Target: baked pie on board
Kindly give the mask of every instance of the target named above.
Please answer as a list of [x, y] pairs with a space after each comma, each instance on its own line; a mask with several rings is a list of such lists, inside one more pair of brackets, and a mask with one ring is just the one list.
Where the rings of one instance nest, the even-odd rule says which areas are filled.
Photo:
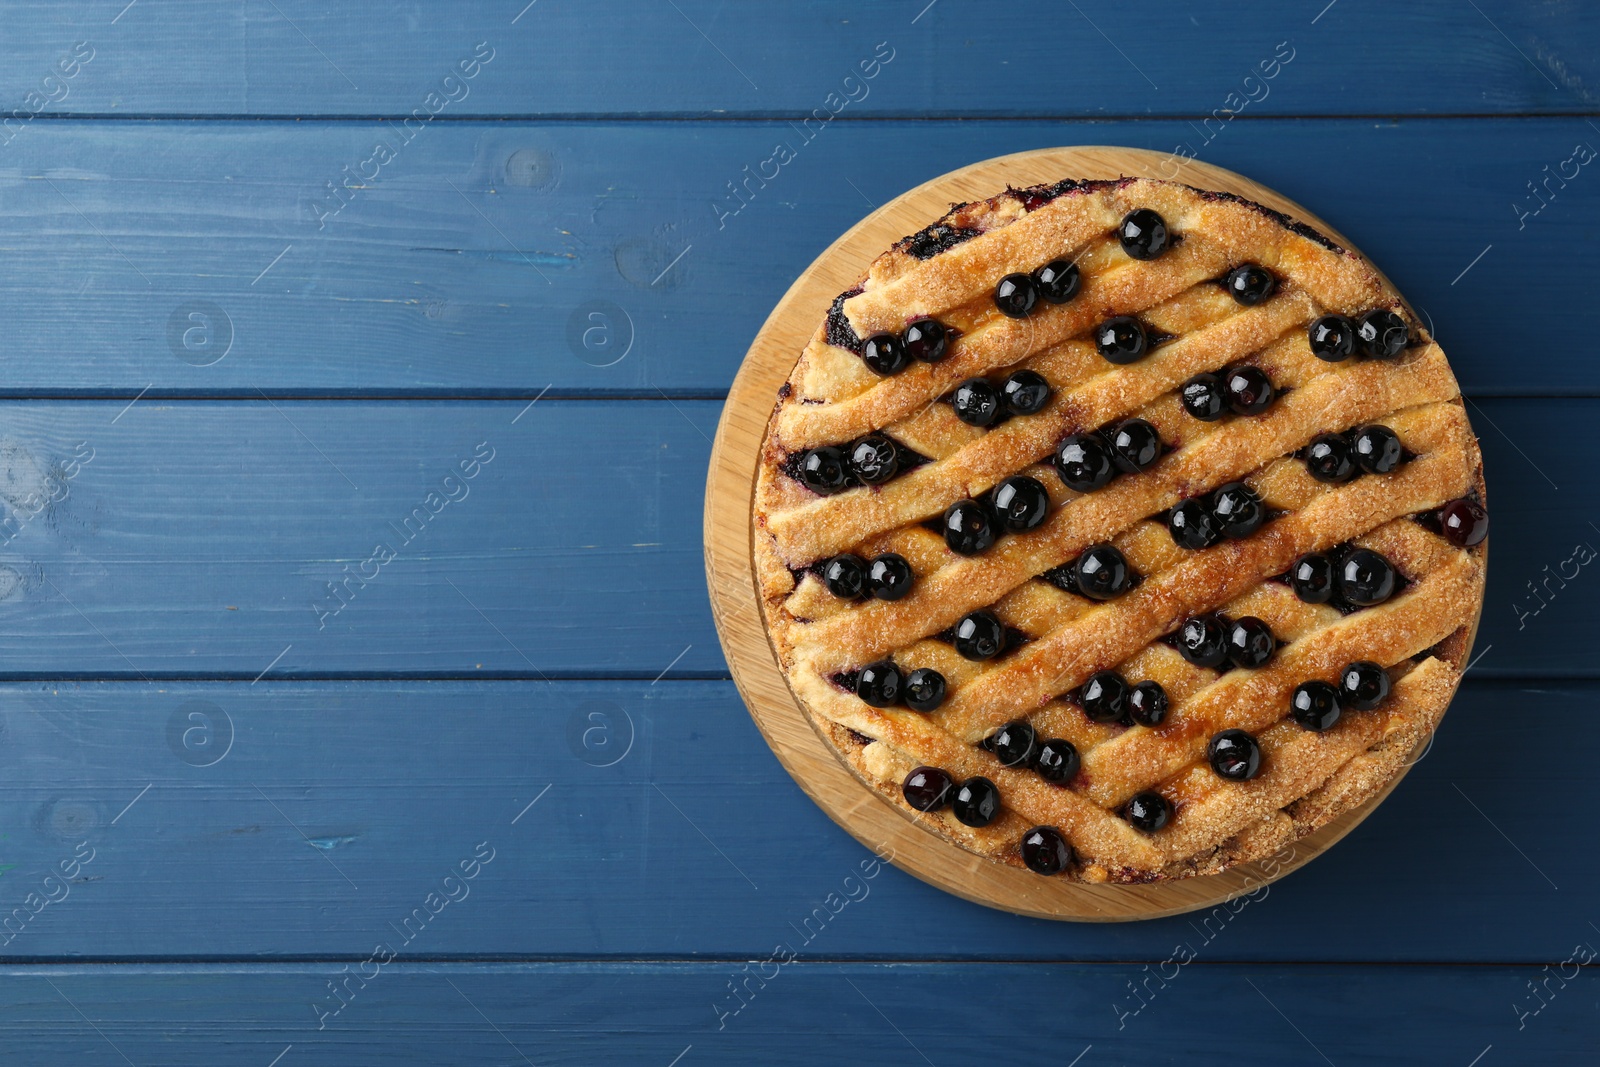
[[730, 393], [713, 453], [706, 517], [708, 574], [723, 648], [754, 717], [788, 770], [838, 823], [911, 873], [971, 900], [1035, 916], [1107, 920], [1151, 917], [1212, 905], [1283, 875], [1344, 835], [1397, 783], [1443, 714], [1465, 669], [1483, 598], [1487, 525], [1480, 453], [1445, 355], [1387, 280], [1329, 226], [1267, 189], [1217, 167], [1126, 148], [1073, 148], [1024, 153], [969, 166], [908, 192], [855, 226], [801, 275], [760, 331]]

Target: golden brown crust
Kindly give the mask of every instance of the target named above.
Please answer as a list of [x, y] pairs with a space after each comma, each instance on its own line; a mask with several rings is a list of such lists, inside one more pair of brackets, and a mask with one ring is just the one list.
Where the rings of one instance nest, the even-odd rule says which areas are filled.
[[[978, 233], [928, 256], [915, 235], [879, 257], [802, 352], [772, 416], [757, 481], [753, 541], [765, 619], [792, 688], [822, 734], [867, 785], [928, 828], [995, 860], [1020, 866], [1019, 838], [1035, 824], [1059, 827], [1079, 859], [1065, 876], [1088, 881], [1144, 881], [1211, 873], [1270, 854], [1379, 794], [1442, 715], [1457, 685], [1483, 593], [1485, 545], [1463, 551], [1410, 518], [1484, 490], [1480, 455], [1445, 357], [1368, 263], [1299, 225], [1245, 200], [1158, 181], [1064, 183], [1053, 200], [1014, 191], [954, 210], [936, 225]], [[1303, 602], [1271, 578], [1301, 554], [1346, 543], [1375, 549], [1410, 583], [1387, 603], [1348, 614]], [[1053, 507], [1045, 523], [972, 557], [957, 556], [922, 522], [1020, 472], [1046, 485]], [[1152, 467], [1085, 496], [1066, 489], [1047, 464], [1061, 438], [1133, 415], [1153, 423], [1171, 450]], [[817, 496], [785, 467], [808, 448], [842, 444], [869, 432], [884, 433], [929, 461], [881, 485]], [[1285, 645], [1264, 668], [1223, 673], [1191, 666], [1160, 640], [1189, 616], [1211, 611], [1262, 618]], [[1249, 538], [1194, 552], [1177, 548], [1155, 515], [1235, 479], [1245, 481], [1279, 517]], [[1373, 423], [1395, 430], [1411, 455], [1399, 470], [1335, 486], [1314, 481], [1293, 454], [1317, 434]], [[1332, 730], [1312, 734], [1285, 717], [1289, 692], [1305, 679], [1334, 680], [1345, 662], [1376, 660], [1393, 678], [1393, 693], [1376, 711], [1346, 714]], [[1412, 322], [1412, 344], [1398, 361], [1325, 362], [1310, 354], [1305, 326], [1322, 313], [1355, 314], [1392, 307]], [[983, 431], [960, 422], [940, 399], [962, 380], [1020, 367], [1045, 375], [1054, 392], [1044, 410]], [[1263, 368], [1284, 393], [1264, 415], [1205, 424], [1183, 413], [1174, 389], [1196, 373], [1244, 363]], [[900, 791], [904, 774], [923, 763], [996, 782], [1005, 804], [999, 819], [980, 829], [909, 808]], [[1159, 727], [1097, 725], [1061, 698], [1099, 669], [1159, 681], [1172, 701]], [[944, 673], [950, 695], [934, 713], [871, 707], [836, 682], [840, 674], [883, 658]], [[865, 557], [893, 550], [911, 562], [917, 584], [901, 601], [844, 602], [829, 595], [810, 566], [846, 550]], [[946, 359], [879, 378], [840, 340], [893, 330], [926, 314], [959, 331]], [[1008, 768], [974, 743], [1018, 717], [1079, 748], [1084, 769], [1064, 788], [1028, 770]], [[1065, 257], [1079, 264], [1083, 286], [1070, 303], [1040, 306], [1021, 321], [1000, 315], [989, 297], [999, 276]], [[1144, 580], [1129, 593], [1102, 604], [1033, 579], [1105, 541], [1117, 546]], [[964, 615], [985, 608], [1030, 639], [1021, 649], [983, 664], [964, 661], [938, 636]], [[1172, 339], [1129, 367], [1105, 363], [1085, 336], [1098, 321], [1129, 313]], [[1207, 740], [1223, 728], [1249, 730], [1263, 749], [1263, 773], [1246, 783], [1217, 778], [1204, 757]], [[1136, 262], [1121, 251], [1112, 230], [1134, 208], [1156, 209], [1180, 240], [1157, 260]], [[1270, 268], [1280, 285], [1270, 301], [1243, 309], [1211, 281], [1245, 261]], [[1171, 823], [1151, 835], [1134, 829], [1119, 813], [1129, 796], [1150, 789], [1175, 805]]]

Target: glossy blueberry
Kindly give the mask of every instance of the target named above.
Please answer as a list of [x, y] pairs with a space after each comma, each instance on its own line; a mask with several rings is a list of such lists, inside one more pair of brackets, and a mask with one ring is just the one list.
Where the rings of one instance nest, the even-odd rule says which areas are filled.
[[1130, 212], [1122, 221], [1118, 229], [1118, 236], [1123, 249], [1131, 257], [1138, 260], [1153, 260], [1162, 254], [1170, 244], [1167, 226], [1163, 218], [1153, 210], [1141, 208]]
[[1239, 539], [1248, 537], [1261, 526], [1265, 518], [1265, 510], [1257, 493], [1242, 482], [1232, 482], [1219, 487], [1211, 496], [1211, 506], [1219, 532], [1230, 538]]
[[1318, 553], [1308, 553], [1296, 559], [1288, 571], [1289, 584], [1299, 599], [1304, 602], [1315, 604], [1327, 603], [1335, 592], [1334, 567], [1328, 557]]
[[1226, 289], [1236, 302], [1243, 306], [1251, 307], [1260, 304], [1273, 294], [1277, 286], [1277, 281], [1274, 275], [1264, 267], [1254, 264], [1245, 264], [1234, 268], [1226, 277], [1224, 284]]
[[1222, 538], [1212, 511], [1202, 499], [1190, 498], [1174, 506], [1168, 514], [1167, 525], [1173, 539], [1178, 546], [1193, 550], [1203, 549], [1218, 543]]
[[1308, 330], [1309, 347], [1314, 355], [1327, 362], [1340, 362], [1354, 354], [1356, 343], [1356, 327], [1345, 315], [1323, 315], [1313, 322]]
[[1074, 745], [1063, 739], [1051, 739], [1041, 744], [1036, 759], [1036, 768], [1041, 777], [1051, 782], [1058, 783], [1066, 782], [1076, 775], [1081, 765], [1080, 755]]
[[1234, 621], [1229, 629], [1227, 656], [1235, 666], [1245, 669], [1258, 669], [1270, 661], [1277, 646], [1276, 639], [1267, 623], [1253, 616], [1246, 616]]
[[1047, 876], [1057, 875], [1071, 865], [1073, 858], [1072, 849], [1059, 830], [1050, 826], [1036, 826], [1022, 837], [1021, 852], [1025, 865], [1036, 873]]
[[1016, 534], [1031, 530], [1043, 523], [1048, 514], [1050, 501], [1046, 488], [1035, 479], [1021, 474], [1004, 479], [996, 485], [991, 496], [994, 514], [1005, 529]]
[[1460, 498], [1445, 505], [1439, 512], [1439, 522], [1442, 534], [1453, 545], [1463, 548], [1472, 547], [1482, 542], [1488, 534], [1488, 516], [1486, 510], [1475, 501], [1465, 498]]
[[1103, 670], [1092, 674], [1080, 689], [1079, 702], [1090, 721], [1108, 723], [1120, 721], [1125, 713], [1129, 686], [1125, 679], [1115, 671]]
[[1404, 451], [1400, 439], [1393, 431], [1383, 425], [1368, 425], [1357, 430], [1352, 437], [1352, 447], [1355, 461], [1365, 472], [1373, 474], [1387, 474], [1399, 466], [1403, 458]]
[[863, 484], [876, 485], [887, 481], [898, 472], [898, 452], [894, 444], [885, 435], [873, 434], [860, 439], [850, 446], [849, 457], [849, 468]]
[[1194, 418], [1208, 422], [1220, 419], [1228, 409], [1228, 395], [1222, 379], [1215, 373], [1204, 372], [1189, 379], [1180, 387], [1180, 399], [1186, 411]]
[[1227, 372], [1224, 383], [1230, 409], [1236, 414], [1251, 416], [1261, 414], [1271, 406], [1278, 392], [1267, 374], [1256, 366], [1243, 366]]
[[1379, 664], [1371, 661], [1357, 661], [1346, 665], [1341, 672], [1338, 689], [1339, 700], [1343, 707], [1358, 711], [1374, 710], [1389, 695], [1391, 684], [1389, 676]]
[[1108, 600], [1120, 595], [1131, 587], [1133, 574], [1121, 552], [1110, 544], [1099, 544], [1086, 549], [1076, 561], [1074, 575], [1078, 588], [1085, 596], [1098, 600]]
[[959, 654], [968, 660], [979, 661], [990, 659], [996, 656], [1003, 650], [1006, 638], [1004, 627], [995, 616], [988, 612], [980, 610], [970, 613], [959, 620], [954, 629], [954, 647]]
[[1169, 704], [1168, 698], [1163, 688], [1154, 680], [1146, 680], [1138, 683], [1129, 690], [1127, 701], [1128, 716], [1133, 723], [1149, 727], [1157, 726], [1165, 718]]
[[1030, 766], [1037, 755], [1038, 743], [1035, 729], [1027, 722], [1015, 721], [1001, 727], [986, 739], [985, 745], [1004, 766], [1015, 768]]
[[1176, 647], [1185, 660], [1198, 667], [1216, 668], [1228, 659], [1228, 630], [1216, 616], [1202, 615], [1186, 619], [1176, 633]]
[[880, 333], [867, 338], [862, 347], [861, 353], [863, 361], [869, 369], [882, 376], [890, 376], [901, 373], [911, 361], [899, 336], [887, 333]]
[[943, 516], [943, 533], [947, 546], [956, 553], [965, 556], [972, 556], [984, 551], [993, 545], [997, 535], [989, 510], [979, 502], [971, 500], [961, 500], [949, 506]]
[[902, 683], [902, 677], [897, 667], [890, 661], [882, 661], [860, 668], [856, 683], [856, 695], [867, 704], [881, 708], [891, 706], [899, 702]]
[[927, 713], [937, 709], [943, 703], [947, 690], [947, 684], [943, 674], [931, 668], [919, 668], [912, 671], [905, 681], [903, 693], [906, 705], [915, 711]]
[[1130, 418], [1118, 424], [1106, 433], [1114, 464], [1123, 472], [1132, 474], [1142, 471], [1154, 464], [1161, 454], [1162, 442], [1158, 432], [1152, 424], [1140, 418]]
[[1242, 730], [1230, 729], [1216, 734], [1208, 744], [1207, 757], [1215, 773], [1222, 778], [1235, 781], [1249, 780], [1257, 776], [1260, 770], [1261, 756], [1260, 746], [1254, 737]]
[[928, 766], [920, 766], [911, 771], [904, 780], [902, 790], [907, 803], [916, 810], [926, 812], [940, 809], [951, 801], [955, 788], [955, 783], [949, 774], [941, 769]]
[[957, 788], [952, 799], [952, 811], [956, 818], [964, 824], [973, 827], [987, 826], [997, 818], [1001, 807], [999, 790], [991, 780], [981, 776], [968, 779]]
[[913, 587], [914, 577], [910, 564], [903, 556], [893, 553], [884, 553], [874, 558], [869, 565], [866, 582], [866, 588], [874, 598], [886, 601], [896, 601], [907, 595]]
[[1077, 295], [1081, 285], [1080, 271], [1076, 264], [1063, 260], [1055, 260], [1036, 269], [1032, 275], [1040, 296], [1047, 301], [1057, 305], [1067, 303]]
[[1098, 353], [1109, 362], [1120, 365], [1132, 364], [1143, 358], [1148, 349], [1148, 338], [1143, 323], [1131, 316], [1118, 316], [1107, 320], [1095, 327], [1094, 336]]
[[1006, 316], [1018, 319], [1024, 318], [1031, 312], [1038, 300], [1038, 288], [1034, 280], [1029, 274], [1013, 273], [1002, 278], [995, 288], [993, 297], [996, 308]]
[[1367, 607], [1384, 602], [1392, 596], [1397, 586], [1397, 575], [1391, 563], [1380, 554], [1367, 549], [1356, 548], [1347, 553], [1336, 567], [1336, 582], [1340, 597], [1352, 606]]
[[953, 410], [958, 418], [969, 425], [985, 427], [996, 421], [1002, 410], [1002, 399], [999, 391], [984, 378], [974, 377], [959, 384], [952, 395]]
[[1290, 704], [1290, 715], [1298, 724], [1306, 729], [1319, 732], [1327, 730], [1337, 723], [1342, 711], [1338, 691], [1326, 682], [1314, 680], [1300, 683], [1293, 692]]
[[909, 357], [927, 363], [935, 363], [944, 359], [948, 352], [949, 332], [941, 322], [931, 318], [920, 318], [909, 323], [901, 335], [904, 349]]
[[1140, 830], [1149, 833], [1160, 830], [1169, 821], [1172, 811], [1170, 802], [1161, 794], [1153, 792], [1142, 792], [1130, 799], [1124, 809], [1124, 816], [1131, 825]]
[[1384, 359], [1393, 359], [1402, 353], [1408, 342], [1408, 331], [1405, 321], [1390, 309], [1376, 309], [1363, 315], [1356, 325], [1356, 333], [1363, 353], [1371, 358]]
[[1064, 484], [1069, 488], [1081, 493], [1091, 492], [1103, 487], [1116, 475], [1116, 469], [1109, 446], [1098, 435], [1076, 434], [1064, 439], [1056, 451], [1055, 466]]
[[1001, 385], [1002, 398], [1007, 410], [1014, 415], [1032, 415], [1041, 410], [1048, 402], [1052, 392], [1049, 383], [1041, 374], [1023, 368], [1010, 374]]
[[807, 487], [820, 494], [829, 495], [846, 489], [848, 474], [844, 456], [840, 449], [832, 446], [823, 446], [806, 452], [799, 466], [800, 479]]
[[857, 556], [848, 553], [835, 556], [826, 561], [822, 568], [822, 580], [831, 594], [842, 599], [857, 599], [865, 589], [867, 573], [867, 564]]
[[1343, 436], [1331, 433], [1323, 433], [1314, 438], [1307, 447], [1305, 453], [1305, 463], [1308, 473], [1316, 480], [1327, 483], [1340, 483], [1349, 481], [1359, 473], [1350, 444]]

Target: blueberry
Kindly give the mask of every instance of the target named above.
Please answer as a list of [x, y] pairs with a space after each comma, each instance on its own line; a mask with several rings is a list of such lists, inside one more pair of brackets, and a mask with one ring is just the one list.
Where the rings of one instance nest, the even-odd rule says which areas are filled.
[[1058, 829], [1050, 826], [1036, 826], [1025, 834], [1021, 843], [1021, 853], [1025, 865], [1036, 873], [1047, 876], [1059, 874], [1071, 864], [1073, 857], [1072, 849]]
[[997, 536], [991, 516], [987, 508], [974, 500], [962, 500], [951, 505], [945, 510], [943, 518], [943, 533], [947, 545], [952, 551], [964, 556], [971, 556], [982, 552], [992, 546]]
[[1158, 213], [1149, 209], [1136, 209], [1125, 216], [1118, 229], [1118, 236], [1123, 249], [1131, 257], [1138, 260], [1153, 260], [1162, 254], [1169, 245], [1169, 236], [1166, 223]]
[[882, 376], [890, 376], [900, 373], [909, 365], [910, 359], [900, 338], [892, 334], [882, 333], [869, 337], [863, 344], [861, 352], [863, 361], [869, 369]]
[[893, 553], [883, 553], [871, 561], [867, 574], [866, 587], [873, 597], [880, 600], [893, 601], [901, 599], [911, 591], [914, 583], [914, 575], [908, 562], [903, 556]]
[[967, 380], [958, 385], [952, 397], [954, 412], [961, 421], [973, 426], [984, 427], [991, 425], [1001, 415], [1002, 405], [1001, 396], [998, 390], [984, 378], [976, 377]]
[[994, 514], [1005, 529], [1016, 534], [1031, 530], [1043, 523], [1048, 513], [1050, 501], [1045, 487], [1034, 478], [1018, 475], [1004, 479], [994, 489], [991, 497]]
[[1002, 278], [995, 288], [993, 297], [995, 305], [1000, 312], [1009, 317], [1017, 319], [1025, 318], [1033, 309], [1038, 299], [1038, 288], [1033, 278], [1027, 274], [1011, 273]]
[[916, 810], [923, 812], [933, 811], [943, 807], [950, 802], [956, 785], [949, 774], [941, 769], [922, 765], [911, 771], [904, 780], [902, 790], [907, 803]]
[[1341, 598], [1353, 606], [1366, 607], [1382, 603], [1392, 596], [1397, 586], [1397, 575], [1392, 565], [1382, 555], [1367, 549], [1357, 548], [1346, 554], [1340, 562], [1336, 570], [1337, 587]]
[[1076, 775], [1081, 765], [1080, 756], [1074, 745], [1063, 739], [1051, 739], [1041, 744], [1036, 759], [1036, 768], [1041, 777], [1051, 782], [1058, 783], [1066, 782]]
[[1063, 260], [1055, 260], [1036, 269], [1032, 275], [1039, 293], [1046, 301], [1057, 305], [1067, 303], [1075, 297], [1080, 289], [1081, 281], [1080, 271], [1076, 264]]
[[1340, 674], [1339, 689], [1339, 699], [1342, 706], [1359, 711], [1373, 710], [1388, 696], [1391, 686], [1389, 676], [1379, 664], [1371, 661], [1357, 661], [1346, 665]]
[[1030, 766], [1037, 754], [1038, 744], [1035, 730], [1030, 724], [1020, 721], [1014, 721], [1003, 726], [987, 739], [985, 745], [1000, 761], [1005, 766], [1014, 768]]
[[1048, 382], [1042, 375], [1030, 370], [1023, 369], [1014, 372], [1005, 379], [1000, 388], [1005, 406], [1013, 415], [1032, 415], [1041, 410], [1050, 399], [1052, 391]]
[[998, 788], [991, 780], [981, 776], [968, 779], [959, 786], [952, 799], [952, 811], [956, 818], [964, 824], [973, 827], [985, 827], [998, 817], [1000, 810], [1000, 796]]
[[1268, 375], [1256, 366], [1243, 366], [1228, 372], [1224, 383], [1230, 409], [1238, 415], [1259, 415], [1268, 409], [1276, 398], [1277, 392]]
[[863, 560], [853, 554], [842, 554], [833, 557], [825, 562], [822, 568], [822, 579], [829, 592], [836, 597], [847, 599], [856, 599], [861, 595], [865, 587], [867, 566]]
[[1077, 560], [1074, 571], [1074, 575], [1078, 589], [1087, 597], [1098, 600], [1107, 600], [1123, 594], [1131, 587], [1133, 575], [1122, 553], [1110, 544], [1099, 544], [1086, 549]]
[[1230, 538], [1240, 539], [1250, 536], [1261, 526], [1265, 518], [1265, 511], [1257, 494], [1242, 482], [1232, 482], [1219, 487], [1211, 496], [1211, 507], [1219, 532]]
[[1169, 513], [1167, 522], [1169, 531], [1175, 543], [1181, 547], [1193, 550], [1204, 549], [1217, 543], [1223, 539], [1211, 510], [1201, 499], [1191, 498], [1174, 506]]
[[1124, 814], [1127, 821], [1136, 828], [1147, 833], [1157, 831], [1167, 824], [1171, 815], [1171, 804], [1163, 795], [1153, 792], [1142, 792], [1130, 799], [1124, 809]]
[[1095, 327], [1094, 336], [1099, 354], [1109, 362], [1120, 365], [1131, 364], [1143, 358], [1148, 348], [1148, 337], [1144, 326], [1139, 320], [1131, 316], [1118, 316], [1107, 320]]
[[1169, 706], [1168, 698], [1162, 686], [1150, 679], [1135, 684], [1128, 693], [1127, 704], [1129, 718], [1136, 724], [1151, 727], [1159, 725], [1165, 717]]
[[1261, 303], [1273, 294], [1277, 286], [1277, 281], [1273, 274], [1264, 267], [1254, 264], [1245, 264], [1234, 268], [1226, 277], [1224, 286], [1236, 302], [1243, 306], [1252, 307]]
[[1318, 553], [1308, 553], [1296, 559], [1288, 571], [1289, 582], [1297, 597], [1304, 602], [1314, 604], [1327, 603], [1333, 596], [1335, 584], [1333, 563], [1326, 556]]
[[1451, 544], [1461, 548], [1469, 548], [1482, 542], [1488, 534], [1488, 516], [1486, 510], [1474, 500], [1461, 498], [1448, 503], [1440, 510], [1438, 518], [1442, 534]]
[[1364, 314], [1356, 325], [1356, 332], [1363, 353], [1372, 358], [1388, 360], [1399, 356], [1409, 341], [1406, 323], [1398, 314], [1388, 309], [1377, 309]]
[[1355, 462], [1365, 471], [1372, 474], [1387, 474], [1399, 466], [1403, 458], [1404, 451], [1399, 438], [1393, 431], [1383, 425], [1368, 425], [1357, 430], [1351, 439]]
[[1234, 621], [1229, 630], [1227, 656], [1236, 666], [1245, 669], [1258, 669], [1270, 661], [1278, 644], [1268, 624], [1256, 617], [1247, 616]]
[[1359, 473], [1349, 442], [1339, 434], [1323, 433], [1314, 438], [1306, 448], [1305, 463], [1308, 473], [1316, 480], [1327, 483], [1340, 483], [1350, 481]]
[[898, 668], [892, 662], [883, 661], [860, 668], [856, 683], [856, 695], [867, 704], [880, 708], [891, 706], [899, 702], [902, 682]]
[[1183, 658], [1193, 665], [1205, 668], [1216, 668], [1228, 659], [1228, 631], [1217, 617], [1209, 615], [1187, 618], [1177, 631], [1177, 648]]
[[906, 705], [916, 711], [926, 713], [936, 710], [942, 703], [946, 695], [947, 685], [945, 678], [941, 673], [931, 668], [919, 668], [912, 671], [904, 682], [904, 698]]
[[1116, 425], [1106, 434], [1114, 464], [1125, 473], [1137, 473], [1153, 465], [1161, 455], [1162, 441], [1156, 428], [1144, 419], [1130, 418]]
[[995, 616], [988, 612], [980, 610], [970, 613], [959, 620], [954, 629], [954, 647], [959, 654], [968, 660], [979, 661], [990, 659], [998, 655], [1004, 648], [1006, 637], [1004, 627]]
[[800, 479], [807, 487], [820, 494], [831, 495], [846, 488], [848, 477], [844, 456], [840, 449], [832, 446], [823, 446], [806, 452], [799, 465]]
[[1216, 373], [1204, 372], [1189, 379], [1180, 387], [1180, 399], [1186, 411], [1196, 419], [1209, 422], [1218, 420], [1226, 413], [1228, 406], [1228, 396], [1222, 380]]
[[1060, 478], [1067, 487], [1081, 493], [1091, 492], [1103, 487], [1115, 476], [1116, 470], [1109, 447], [1099, 435], [1075, 434], [1063, 440], [1056, 452], [1055, 465]]
[[1302, 683], [1295, 688], [1291, 697], [1290, 714], [1298, 724], [1306, 729], [1319, 732], [1327, 730], [1337, 723], [1341, 714], [1341, 706], [1338, 691], [1326, 682], [1312, 680]]
[[935, 363], [944, 359], [948, 352], [949, 332], [941, 322], [931, 318], [920, 318], [909, 323], [901, 336], [903, 346], [907, 355], [922, 362]]
[[1221, 778], [1237, 781], [1249, 780], [1256, 777], [1260, 770], [1261, 754], [1259, 743], [1251, 735], [1242, 730], [1230, 729], [1221, 732], [1214, 736], [1208, 744], [1207, 757], [1215, 773]]
[[1101, 723], [1110, 723], [1120, 721], [1125, 714], [1128, 689], [1126, 680], [1115, 671], [1103, 670], [1092, 674], [1080, 689], [1079, 702], [1090, 721]]
[[1346, 316], [1329, 314], [1322, 316], [1313, 322], [1308, 329], [1308, 338], [1311, 351], [1317, 357], [1328, 362], [1338, 362], [1347, 359], [1354, 353], [1356, 344], [1356, 327]]
[[885, 482], [894, 476], [898, 469], [898, 450], [892, 441], [880, 434], [872, 434], [860, 439], [850, 446], [849, 457], [849, 468], [863, 484], [876, 485]]

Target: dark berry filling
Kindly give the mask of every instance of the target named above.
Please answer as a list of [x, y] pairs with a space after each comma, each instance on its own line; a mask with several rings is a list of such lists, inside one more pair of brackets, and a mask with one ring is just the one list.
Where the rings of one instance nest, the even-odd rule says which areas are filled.
[[943, 223], [937, 223], [903, 239], [896, 247], [919, 260], [926, 260], [979, 235], [982, 231], [970, 228], [956, 227]]
[[863, 341], [850, 324], [843, 311], [843, 304], [849, 299], [861, 293], [863, 288], [857, 287], [840, 294], [834, 299], [826, 320], [826, 340], [831, 345], [859, 353]]

